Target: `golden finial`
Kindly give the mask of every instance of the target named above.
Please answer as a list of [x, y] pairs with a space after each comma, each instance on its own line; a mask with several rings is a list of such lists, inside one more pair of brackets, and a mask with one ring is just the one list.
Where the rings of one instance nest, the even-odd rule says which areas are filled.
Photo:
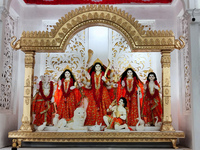
[[72, 72], [72, 70], [69, 66], [68, 64], [64, 69], [63, 71], [68, 70]]

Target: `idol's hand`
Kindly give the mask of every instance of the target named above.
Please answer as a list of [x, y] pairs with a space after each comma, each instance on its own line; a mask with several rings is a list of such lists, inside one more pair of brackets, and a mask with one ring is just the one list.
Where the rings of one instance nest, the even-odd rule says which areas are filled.
[[79, 86], [82, 87], [85, 85], [83, 83], [79, 83]]
[[138, 88], [138, 92], [141, 92], [141, 88], [139, 86]]
[[105, 83], [106, 80], [105, 76], [102, 76], [102, 79]]
[[39, 90], [39, 83], [36, 84], [36, 89]]
[[71, 86], [70, 89], [71, 90], [75, 89], [75, 86]]
[[87, 79], [90, 80], [91, 78], [90, 74], [86, 71], [85, 74]]
[[113, 85], [114, 88], [117, 88], [118, 86], [117, 82], [116, 84], [115, 82]]
[[52, 97], [51, 100], [52, 103], [54, 103], [54, 97]]
[[154, 85], [155, 89], [159, 90], [159, 88], [156, 84], [155, 87]]
[[144, 85], [144, 89], [146, 90], [147, 89], [147, 85], [145, 83]]
[[128, 128], [127, 124], [124, 124], [125, 129], [129, 129]]
[[106, 86], [107, 89], [111, 89], [111, 86]]
[[125, 82], [123, 81], [121, 83], [123, 88], [124, 86], [125, 88]]
[[61, 80], [59, 80], [58, 83], [59, 86], [61, 86]]
[[86, 84], [85, 88], [87, 89], [91, 89], [91, 86], [87, 86]]
[[126, 120], [126, 114], [121, 114], [120, 117], [122, 120]]

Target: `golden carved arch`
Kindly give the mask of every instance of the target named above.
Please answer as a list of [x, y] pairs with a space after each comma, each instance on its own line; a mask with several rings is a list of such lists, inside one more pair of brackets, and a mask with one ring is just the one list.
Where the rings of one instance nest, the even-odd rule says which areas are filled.
[[[153, 31], [151, 30], [147, 31], [143, 30], [143, 26], [136, 21], [133, 17], [124, 11], [115, 7], [107, 5], [88, 5], [86, 6], [80, 7], [77, 9], [73, 10], [60, 19], [58, 21], [54, 27], [51, 32], [45, 31], [47, 32], [35, 31], [36, 32], [31, 31], [23, 32], [20, 41], [20, 46], [18, 45], [17, 49], [21, 49], [23, 51], [28, 51], [32, 50], [36, 52], [64, 52], [67, 45], [71, 38], [79, 31], [90, 26], [99, 25], [109, 27], [121, 33], [125, 37], [129, 44], [129, 45], [133, 51], [149, 50], [154, 51], [159, 51], [162, 49], [168, 49], [172, 50], [175, 48], [180, 49], [184, 44], [181, 44], [179, 40], [175, 40], [174, 35], [172, 31]], [[13, 49], [16, 46], [12, 45]]]

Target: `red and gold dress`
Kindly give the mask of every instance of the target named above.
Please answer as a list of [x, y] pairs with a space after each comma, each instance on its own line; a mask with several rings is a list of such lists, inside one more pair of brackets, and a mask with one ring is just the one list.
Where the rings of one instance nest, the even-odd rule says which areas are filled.
[[[146, 84], [147, 86], [146, 91], [144, 95], [143, 103], [142, 108], [142, 116], [144, 117], [145, 123], [154, 124], [155, 122], [155, 118], [157, 115], [158, 119], [158, 122], [161, 122], [162, 120], [162, 112], [161, 99], [159, 94], [159, 90], [158, 90], [154, 88], [153, 93], [150, 92], [149, 81], [147, 81]], [[155, 86], [156, 85], [160, 88], [159, 84], [156, 82], [158, 81], [154, 81]]]
[[[121, 96], [126, 98], [127, 102], [128, 112], [127, 114], [128, 126], [135, 126], [137, 123], [137, 118], [139, 117], [138, 114], [138, 109], [137, 94], [137, 90], [139, 85], [139, 81], [135, 78], [137, 77], [131, 78], [129, 79], [125, 77], [123, 80], [125, 84], [125, 87], [123, 88], [122, 89], [120, 93], [121, 93]], [[119, 87], [120, 89], [120, 86]]]
[[[95, 125], [97, 118], [97, 109], [96, 104], [94, 98], [92, 93], [91, 95], [91, 90], [84, 87], [82, 87], [82, 93], [88, 100], [88, 104], [86, 112], [87, 113], [85, 123], [84, 125], [88, 125], [90, 126]], [[79, 98], [77, 99], [81, 100], [81, 95], [79, 91]]]
[[70, 87], [74, 85], [73, 80], [71, 77], [70, 80], [65, 80], [64, 77], [61, 81], [61, 84], [60, 89], [58, 86], [55, 92], [55, 100], [57, 107], [57, 113], [59, 114], [59, 118], [65, 118], [67, 120], [71, 119], [74, 115], [74, 111], [76, 108], [77, 100], [76, 102], [75, 92], [75, 88], [74, 90], [70, 90]]
[[51, 104], [51, 100], [53, 95], [53, 87], [54, 89], [53, 82], [51, 81], [49, 82], [50, 86], [49, 93], [49, 95], [46, 95], [44, 94], [43, 83], [41, 80], [39, 83], [39, 90], [35, 95], [33, 99], [34, 99], [32, 103], [32, 113], [36, 114], [35, 115], [35, 118], [33, 122], [33, 124], [39, 126], [43, 124], [43, 122], [47, 122], [47, 126], [48, 125], [52, 123], [52, 115], [54, 112], [54, 106], [52, 102]]
[[[94, 72], [93, 71], [91, 75], [91, 79], [92, 89], [90, 91], [93, 96], [93, 98], [95, 102], [95, 106], [97, 110], [98, 111], [94, 112], [95, 114], [96, 112], [96, 120], [98, 124], [103, 123], [101, 124], [105, 124], [103, 120], [103, 116], [107, 114], [107, 108], [108, 110], [110, 103], [111, 105], [111, 102], [107, 88], [104, 85], [104, 81], [103, 83], [102, 77], [104, 74], [104, 72], [102, 72], [98, 75]], [[94, 107], [94, 103], [92, 103], [93, 106], [91, 107]], [[93, 112], [90, 112], [92, 113], [93, 113]]]

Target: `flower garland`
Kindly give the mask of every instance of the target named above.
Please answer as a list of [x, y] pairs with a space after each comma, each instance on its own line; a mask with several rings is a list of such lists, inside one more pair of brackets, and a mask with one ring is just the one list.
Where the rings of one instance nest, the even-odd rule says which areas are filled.
[[[127, 93], [129, 97], [131, 97], [135, 91], [137, 87], [137, 81], [135, 76], [133, 79], [133, 84], [130, 86], [132, 86], [131, 89], [128, 90], [127, 77], [124, 78], [125, 84], [126, 89], [125, 87], [126, 91], [126, 93]], [[132, 83], [132, 82], [131, 81], [131, 83]], [[129, 92], [129, 90], [130, 90], [130, 91]]]
[[70, 80], [69, 86], [66, 92], [65, 91], [64, 86], [64, 82], [65, 78], [64, 77], [61, 81], [61, 88], [63, 95], [65, 98], [69, 95], [70, 91], [70, 87], [73, 86], [73, 80], [71, 77]]
[[52, 97], [53, 93], [54, 85], [53, 87], [53, 83], [54, 82], [50, 81], [50, 91], [48, 96], [45, 96], [43, 90], [42, 80], [41, 82], [40, 80], [39, 85], [39, 91], [41, 94], [42, 98], [46, 101], [50, 101]]
[[101, 100], [102, 101], [103, 87], [103, 80], [101, 79], [104, 74], [104, 72], [101, 72], [100, 79], [100, 89], [99, 87], [100, 93], [100, 97], [99, 95], [98, 99], [95, 93], [96, 90], [95, 85], [96, 87], [95, 78], [95, 72], [92, 72], [91, 78], [92, 76], [91, 80], [92, 86], [93, 96], [95, 100], [96, 104], [99, 109], [100, 105]]
[[[146, 94], [148, 98], [152, 100], [157, 96], [159, 95], [159, 92], [156, 88], [153, 95], [150, 93], [149, 86], [149, 81], [146, 81], [147, 89], [146, 90]], [[155, 85], [158, 85], [156, 86], [160, 87], [157, 81], [154, 81]]]

